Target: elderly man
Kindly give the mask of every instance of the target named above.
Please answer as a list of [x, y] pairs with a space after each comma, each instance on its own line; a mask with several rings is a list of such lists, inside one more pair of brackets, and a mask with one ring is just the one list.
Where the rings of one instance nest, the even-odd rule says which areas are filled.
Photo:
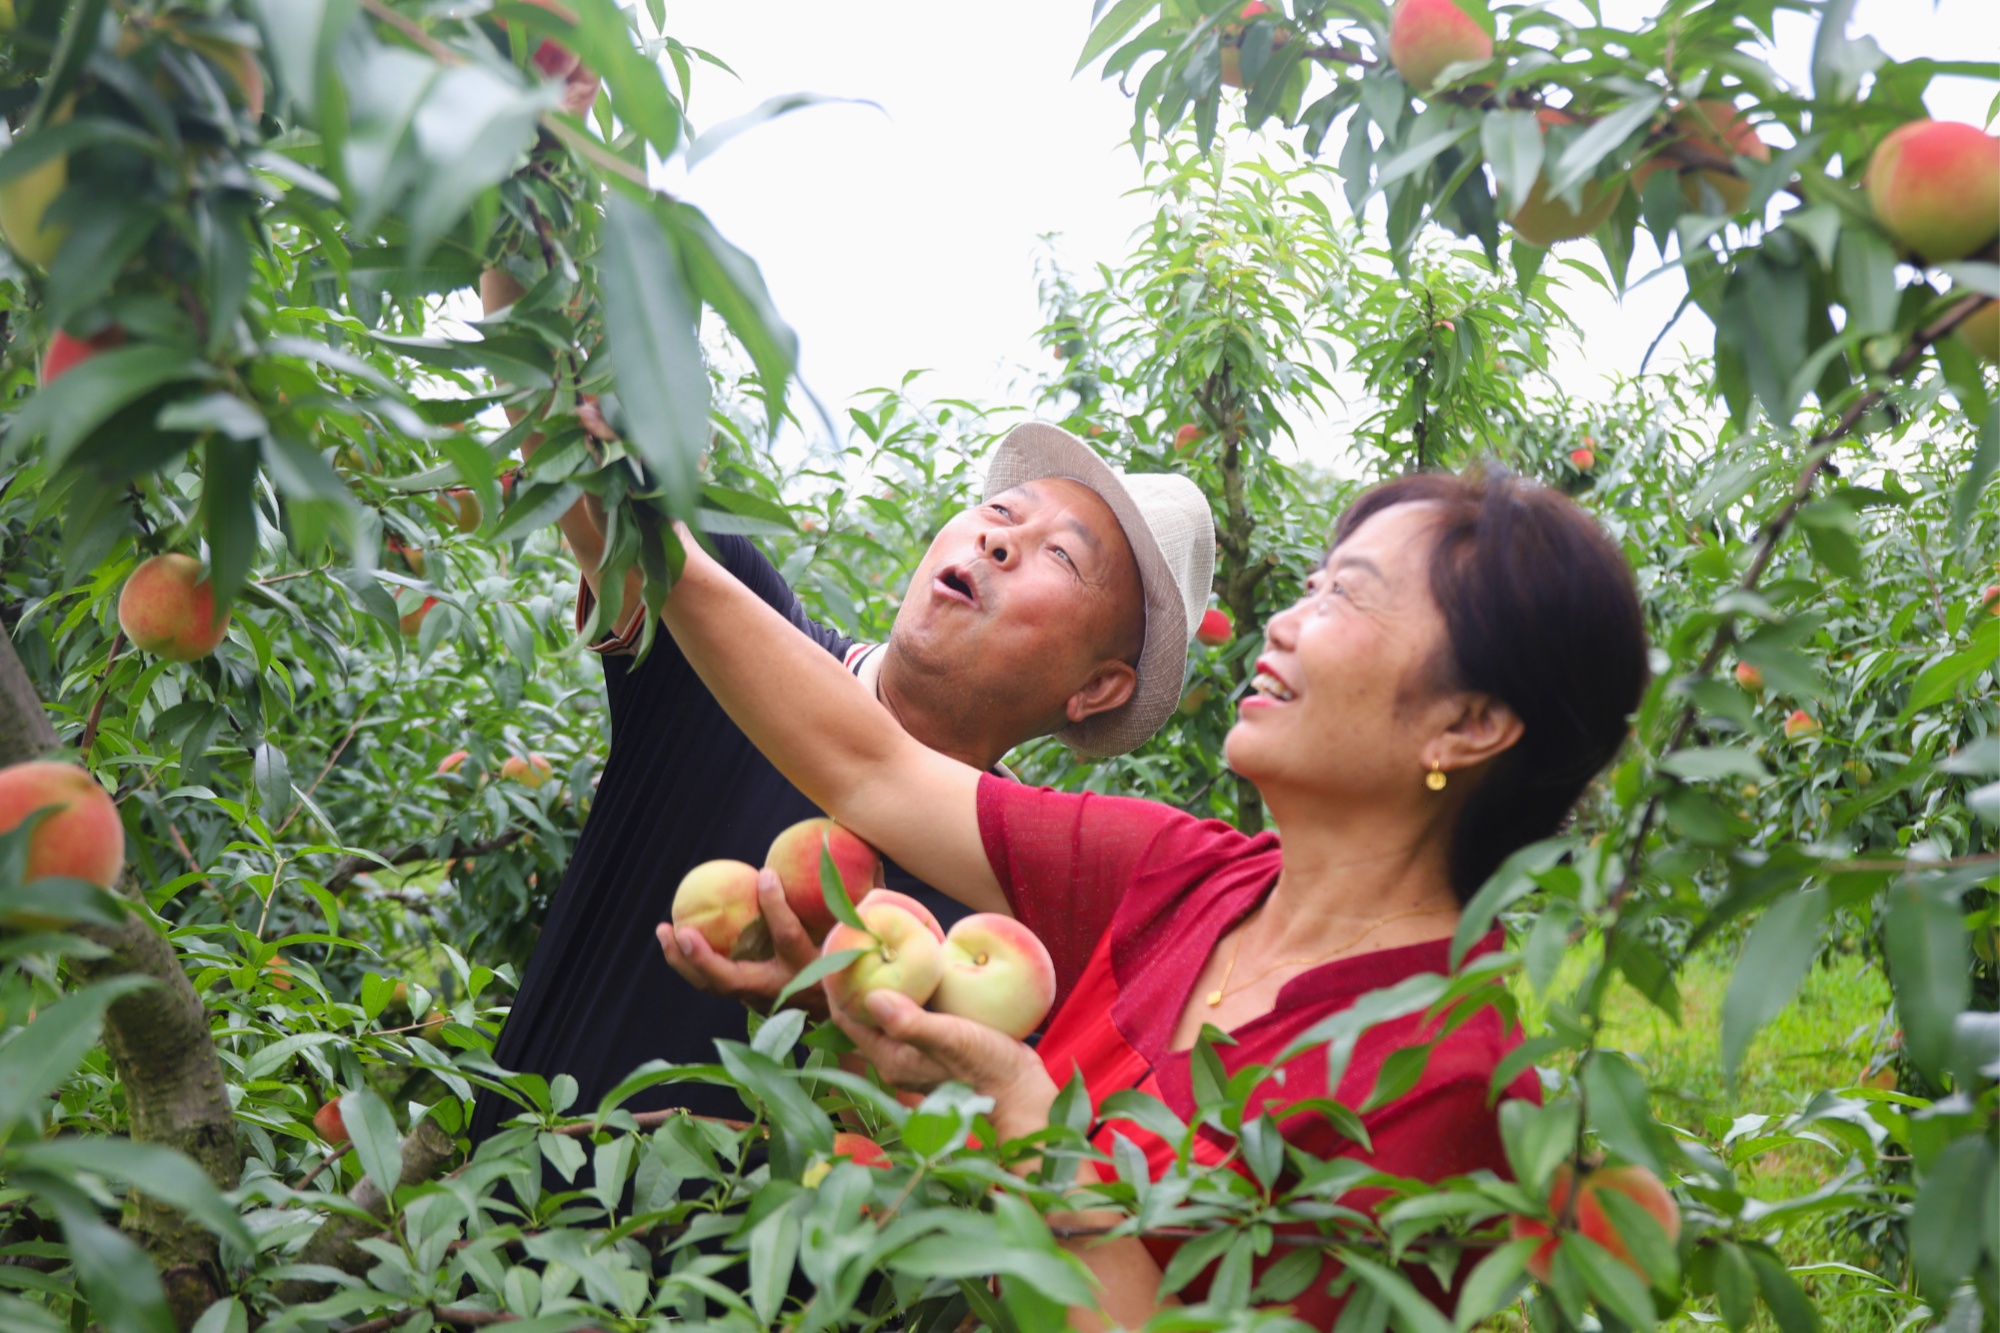
[[[951, 519], [933, 541], [911, 581], [886, 644], [862, 645], [810, 620], [775, 568], [744, 538], [720, 537], [714, 544], [726, 568], [851, 669], [911, 736], [976, 768], [995, 769], [1012, 746], [1051, 733], [1086, 756], [1120, 755], [1147, 740], [1177, 705], [1189, 642], [1207, 599], [1213, 567], [1213, 520], [1200, 490], [1177, 474], [1120, 474], [1077, 438], [1049, 424], [1026, 424], [1007, 434], [990, 465], [984, 503]], [[681, 876], [700, 862], [727, 857], [759, 864], [776, 833], [818, 812], [755, 750], [711, 696], [666, 634], [636, 666], [628, 656], [642, 629], [641, 611], [601, 644], [611, 717], [611, 750], [590, 815], [494, 1053], [501, 1067], [577, 1080], [577, 1106], [590, 1107], [637, 1065], [654, 1058], [689, 1064], [713, 1061], [715, 1039], [744, 1036], [743, 1000], [768, 995], [810, 955], [811, 948], [769, 876], [759, 891], [779, 954], [766, 975], [707, 953], [684, 954], [670, 932], [653, 943]], [[676, 1106], [724, 1116], [740, 1109], [727, 1089], [677, 1084], [653, 1088], [626, 1103], [638, 1110]], [[596, 594], [602, 530], [582, 504], [561, 520], [584, 573], [579, 622]], [[946, 923], [966, 910], [890, 866], [888, 886], [918, 896]], [[510, 1102], [483, 1092], [471, 1128], [476, 1141], [514, 1112]], [[664, 945], [672, 971], [654, 954]]]

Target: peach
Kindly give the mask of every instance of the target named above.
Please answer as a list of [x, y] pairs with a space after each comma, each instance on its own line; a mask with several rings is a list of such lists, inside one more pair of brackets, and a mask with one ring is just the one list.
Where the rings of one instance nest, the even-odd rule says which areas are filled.
[[[56, 876], [81, 879], [108, 889], [116, 883], [124, 863], [124, 832], [115, 803], [90, 773], [79, 765], [53, 761], [32, 761], [0, 768], [0, 833], [14, 831], [35, 811], [51, 808], [28, 836], [24, 881]], [[68, 919], [38, 912], [21, 911], [8, 914], [0, 923], [12, 930], [29, 931], [61, 929]]]
[[[57, 154], [44, 162], [0, 184], [0, 233], [15, 253], [34, 266], [45, 269], [52, 263], [69, 228], [63, 224], [44, 225], [46, 210], [67, 187], [67, 154]], [[72, 99], [67, 99], [49, 118], [51, 123], [67, 120]]]
[[1753, 692], [1761, 691], [1764, 682], [1761, 670], [1746, 662], [1738, 662], [1734, 669], [1734, 677], [1743, 689]]
[[515, 780], [532, 789], [538, 789], [548, 781], [552, 773], [551, 762], [537, 752], [524, 756], [510, 756], [500, 765], [500, 777]]
[[[670, 915], [675, 929], [690, 929], [700, 934], [719, 955], [736, 958], [748, 927], [762, 919], [757, 894], [758, 869], [740, 861], [723, 859], [700, 863], [684, 876], [675, 892]], [[758, 932], [768, 947], [768, 933]]]
[[1203, 431], [1197, 424], [1189, 423], [1182, 426], [1177, 430], [1174, 439], [1174, 447], [1177, 452], [1188, 449], [1198, 442], [1203, 436]]
[[817, 942], [825, 939], [835, 920], [825, 904], [820, 875], [822, 846], [828, 847], [849, 901], [856, 901], [873, 887], [880, 859], [872, 847], [827, 817], [814, 817], [795, 824], [781, 832], [771, 844], [763, 864], [777, 872], [789, 905], [810, 937]]
[[884, 1170], [891, 1169], [892, 1163], [883, 1149], [871, 1139], [858, 1133], [840, 1131], [835, 1134], [831, 1158], [813, 1162], [802, 1172], [801, 1183], [808, 1188], [817, 1188], [831, 1172], [835, 1161], [845, 1159], [866, 1167]]
[[1571, 450], [1568, 456], [1573, 466], [1584, 473], [1593, 470], [1596, 460], [1596, 455], [1593, 449], [1587, 445], [1583, 445]]
[[[1759, 163], [1770, 161], [1770, 149], [1730, 102], [1704, 99], [1674, 118], [1675, 125], [1691, 138]], [[1727, 215], [1739, 214], [1747, 204], [1751, 188], [1748, 180], [1737, 174], [1711, 169], [1681, 172], [1681, 193], [1688, 208], [1705, 210], [1708, 189], [1720, 200]], [[1643, 180], [1635, 175], [1635, 183]]]
[[122, 345], [125, 341], [124, 329], [113, 325], [88, 338], [78, 338], [59, 330], [52, 337], [44, 353], [40, 378], [41, 386], [46, 387], [63, 374], [102, 351]]
[[[1246, 87], [1242, 72], [1241, 49], [1247, 21], [1273, 12], [1270, 6], [1259, 0], [1249, 0], [1239, 12], [1239, 18], [1245, 22], [1232, 22], [1221, 27], [1220, 80], [1224, 85], [1240, 89]], [[1281, 28], [1272, 33], [1271, 42], [1274, 49], [1286, 45], [1290, 35], [1287, 30]]]
[[1430, 90], [1447, 67], [1460, 62], [1489, 60], [1493, 54], [1493, 40], [1487, 31], [1460, 5], [1451, 0], [1398, 0], [1391, 18], [1389, 34], [1389, 57], [1397, 71], [1418, 93]]
[[398, 622], [401, 633], [412, 638], [418, 634], [425, 619], [438, 602], [437, 597], [425, 596], [419, 606], [401, 615]]
[[1864, 176], [1865, 188], [1879, 222], [1899, 241], [1931, 264], [1969, 257], [2000, 234], [2000, 140], [1967, 123], [1924, 120], [1908, 123], [1890, 132], [1873, 151]]
[[892, 903], [915, 916], [926, 925], [933, 936], [941, 943], [946, 939], [946, 933], [932, 912], [920, 901], [908, 895], [884, 888], [878, 888], [870, 891], [857, 906], [875, 903]]
[[[1598, 1196], [1605, 1191], [1618, 1191], [1637, 1203], [1661, 1225], [1670, 1241], [1678, 1239], [1680, 1228], [1679, 1210], [1670, 1192], [1651, 1171], [1638, 1165], [1589, 1170], [1578, 1192], [1572, 1221], [1576, 1232], [1596, 1242], [1639, 1275], [1646, 1276], [1604, 1210]], [[1513, 1239], [1548, 1238], [1529, 1257], [1525, 1265], [1532, 1276], [1546, 1283], [1560, 1237], [1544, 1221], [1516, 1216], [1511, 1222]], [[1569, 1203], [1575, 1175], [1569, 1162], [1558, 1167], [1550, 1183], [1549, 1210], [1561, 1219]]]
[[[1508, 221], [1519, 238], [1532, 244], [1544, 247], [1586, 236], [1607, 219], [1616, 207], [1625, 185], [1623, 180], [1606, 181], [1593, 179], [1583, 185], [1580, 197], [1581, 210], [1571, 208], [1561, 197], [1551, 198], [1547, 192], [1547, 178], [1545, 173], [1537, 177], [1524, 204]], [[1545, 108], [1536, 113], [1545, 133], [1548, 127], [1573, 124], [1575, 118], [1562, 111]]]
[[868, 995], [881, 990], [895, 990], [922, 1004], [929, 1000], [939, 985], [943, 969], [943, 947], [922, 919], [893, 902], [877, 901], [856, 909], [867, 931], [836, 923], [825, 937], [823, 956], [851, 949], [863, 950], [861, 955], [843, 969], [827, 977], [824, 983], [831, 999], [861, 1024], [877, 1026], [863, 1003]]
[[336, 1147], [347, 1142], [348, 1136], [338, 1098], [322, 1105], [313, 1117], [314, 1127], [326, 1143]]
[[1233, 626], [1227, 614], [1220, 609], [1210, 608], [1204, 614], [1195, 633], [1196, 640], [1206, 646], [1214, 647], [1228, 643], [1233, 636]]
[[456, 488], [446, 492], [443, 501], [446, 508], [452, 512], [458, 532], [469, 534], [477, 531], [483, 521], [483, 507], [475, 494], [468, 489]]
[[977, 913], [962, 919], [946, 935], [943, 947], [943, 972], [930, 1003], [935, 1011], [978, 1021], [1020, 1040], [1038, 1027], [1054, 1004], [1056, 980], [1052, 959], [1039, 938], [1017, 919], [994, 913]]
[[140, 564], [124, 585], [119, 598], [118, 621], [126, 636], [137, 648], [172, 661], [188, 662], [210, 655], [225, 638], [229, 614], [216, 615], [211, 583], [203, 575], [201, 563], [188, 555], [168, 553], [153, 557]]
[[1989, 299], [1962, 322], [1954, 332], [1954, 336], [1978, 357], [1990, 363], [2000, 363], [2000, 302]]
[[435, 771], [441, 775], [455, 772], [469, 757], [469, 751], [461, 749], [450, 753], [439, 763]]
[[2000, 583], [1983, 587], [1980, 597], [1981, 608], [1988, 612], [2000, 613]]
[[1784, 725], [1784, 733], [1787, 739], [1800, 739], [1818, 733], [1822, 727], [1813, 716], [1804, 710], [1795, 710], [1787, 716]]

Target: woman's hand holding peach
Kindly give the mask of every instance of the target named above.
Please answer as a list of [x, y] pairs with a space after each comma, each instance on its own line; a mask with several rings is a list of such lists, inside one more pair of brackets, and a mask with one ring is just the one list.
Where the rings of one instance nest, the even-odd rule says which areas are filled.
[[900, 1088], [925, 1092], [946, 1081], [961, 1081], [996, 1102], [991, 1119], [1004, 1138], [1017, 1138], [1046, 1126], [1057, 1088], [1031, 1047], [991, 1027], [968, 1019], [927, 1011], [906, 995], [882, 989], [864, 997], [868, 1021], [834, 1003], [831, 1016], [887, 1081]]

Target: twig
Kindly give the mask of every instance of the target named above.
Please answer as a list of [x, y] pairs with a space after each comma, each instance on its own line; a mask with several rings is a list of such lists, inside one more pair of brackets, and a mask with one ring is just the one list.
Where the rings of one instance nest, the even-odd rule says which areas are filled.
[[[640, 1129], [652, 1129], [678, 1118], [717, 1124], [734, 1131], [740, 1131], [757, 1128], [755, 1122], [696, 1114], [681, 1108], [669, 1108], [661, 1111], [634, 1113], [633, 1118]], [[600, 1122], [593, 1120], [559, 1127], [550, 1132], [566, 1137], [586, 1137], [604, 1127]]]
[[269, 586], [295, 579], [309, 577], [323, 573], [330, 569], [332, 565], [325, 565], [316, 568], [288, 573], [255, 580], [252, 581], [255, 586]]
[[327, 1154], [292, 1188], [296, 1191], [303, 1191], [325, 1170], [348, 1153], [352, 1148], [352, 1141], [344, 1143], [332, 1152]]
[[362, 708], [339, 743], [334, 749], [322, 768], [283, 822], [272, 836], [282, 835], [304, 807], [305, 799], [314, 794], [353, 738], [366, 718], [372, 705], [372, 698]]
[[108, 694], [108, 679], [116, 659], [126, 642], [126, 637], [122, 628], [114, 636], [106, 662], [98, 678], [98, 692], [88, 717], [86, 726], [78, 742], [78, 750], [87, 757], [95, 740]]
[[[1775, 555], [1776, 548], [1811, 493], [1813, 485], [1831, 457], [1831, 450], [1818, 453], [1799, 474], [1789, 501], [1764, 527], [1755, 556], [1737, 585], [1742, 592], [1754, 590]], [[1886, 371], [1887, 382], [1897, 381], [1920, 359], [1927, 348], [1948, 335], [1992, 298], [1972, 294], [1956, 303], [1937, 321], [1916, 331]], [[1635, 885], [1644, 860], [1646, 841], [1656, 820], [1664, 790], [1655, 790], [1648, 800], [1628, 852], [1623, 878], [1608, 898], [1606, 907], [1615, 910]], [[1849, 406], [1832, 426], [1810, 438], [1807, 450], [1817, 452], [1847, 436], [1886, 395], [1886, 385], [1869, 390]], [[1710, 646], [1691, 677], [1696, 680], [1708, 678], [1735, 639], [1734, 620], [1725, 620], [1717, 629]], [[1691, 735], [1700, 712], [1692, 700], [1681, 711], [1663, 753], [1677, 751]]]
[[[327, 891], [336, 893], [342, 890], [358, 875], [382, 866], [375, 858], [349, 855], [341, 860], [322, 885]], [[456, 840], [452, 847], [441, 859], [456, 859], [484, 855], [512, 844], [526, 835], [526, 829], [513, 829], [497, 837], [469, 844]], [[385, 859], [392, 866], [435, 857], [428, 842], [412, 842]]]

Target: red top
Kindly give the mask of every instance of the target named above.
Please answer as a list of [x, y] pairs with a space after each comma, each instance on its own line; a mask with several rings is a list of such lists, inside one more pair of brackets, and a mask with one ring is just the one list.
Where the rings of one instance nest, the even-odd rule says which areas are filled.
[[[985, 851], [1017, 915], [1048, 945], [1058, 974], [1059, 1008], [1037, 1050], [1059, 1086], [1081, 1071], [1094, 1108], [1114, 1092], [1133, 1087], [1158, 1097], [1186, 1122], [1196, 1116], [1188, 1051], [1168, 1048], [1200, 971], [1220, 938], [1259, 903], [1276, 883], [1282, 856], [1276, 834], [1244, 835], [1221, 821], [1197, 819], [1167, 806], [1134, 799], [1062, 793], [986, 778], [979, 784], [978, 811]], [[1437, 1042], [1420, 1081], [1407, 1094], [1361, 1117], [1372, 1140], [1371, 1164], [1389, 1174], [1435, 1180], [1483, 1169], [1510, 1177], [1488, 1089], [1497, 1066], [1519, 1040], [1489, 1007]], [[1217, 1053], [1230, 1074], [1248, 1064], [1271, 1064], [1303, 1032], [1366, 994], [1417, 974], [1448, 972], [1448, 941], [1439, 940], [1332, 961], [1299, 974], [1281, 988], [1272, 1011], [1237, 1028]], [[1249, 1107], [1329, 1096], [1354, 1109], [1364, 1104], [1388, 1055], [1436, 1037], [1438, 1027], [1417, 1014], [1377, 1024], [1360, 1039], [1336, 1089], [1328, 1089], [1326, 1046], [1316, 1044], [1256, 1090]], [[1286, 1141], [1321, 1159], [1363, 1154], [1318, 1114], [1303, 1111], [1280, 1122]], [[1092, 1141], [1106, 1153], [1121, 1134], [1145, 1151], [1156, 1180], [1172, 1168], [1175, 1146], [1130, 1122], [1096, 1122]], [[1299, 1319], [1329, 1329], [1344, 1303], [1324, 1291], [1337, 1270], [1330, 1264], [1291, 1306]], [[1195, 1135], [1194, 1158], [1210, 1164], [1223, 1161], [1234, 1145], [1229, 1138], [1205, 1127]], [[1539, 1100], [1539, 1084], [1530, 1070], [1510, 1084], [1505, 1095]], [[1205, 1273], [1181, 1293], [1189, 1301], [1202, 1300], [1210, 1275]], [[1147, 1240], [1164, 1267], [1178, 1242]], [[1497, 930], [1475, 945], [1469, 957], [1499, 948]], [[1276, 1246], [1256, 1274], [1287, 1252]]]

